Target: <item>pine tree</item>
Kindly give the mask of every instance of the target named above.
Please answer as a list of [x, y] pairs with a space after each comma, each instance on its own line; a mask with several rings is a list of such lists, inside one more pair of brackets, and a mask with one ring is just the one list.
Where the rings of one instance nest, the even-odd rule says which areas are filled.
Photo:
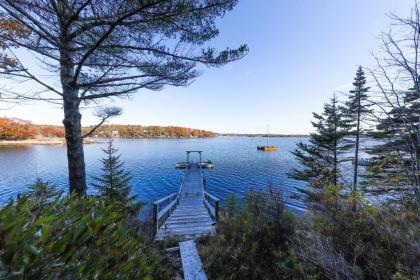
[[377, 67], [371, 73], [376, 85], [376, 89], [379, 94], [375, 99], [375, 115], [378, 120], [377, 131], [374, 135], [377, 145], [370, 150], [372, 157], [372, 162], [368, 168], [369, 182], [370, 186], [367, 190], [387, 192], [386, 198], [399, 198], [394, 194], [402, 194], [403, 204], [414, 202], [420, 206], [420, 77], [420, 70], [419, 66], [420, 56], [420, 47], [419, 43], [420, 33], [420, 6], [416, 3], [408, 17], [404, 18], [395, 15], [391, 17], [392, 22], [389, 31], [381, 35], [382, 45], [380, 56], [376, 56]]
[[28, 187], [28, 191], [27, 193], [28, 197], [34, 201], [38, 204], [43, 204], [54, 198], [58, 195], [60, 194], [55, 188], [48, 183], [43, 181], [43, 180], [38, 177], [34, 184], [33, 184]]
[[[292, 152], [301, 165], [302, 169], [293, 169], [289, 176], [295, 179], [308, 182], [310, 188], [321, 189], [330, 185], [338, 185], [340, 173], [339, 164], [345, 160], [344, 153], [350, 148], [348, 143], [344, 139], [349, 133], [349, 121], [344, 117], [343, 110], [338, 104], [338, 99], [334, 96], [329, 103], [325, 104], [322, 114], [313, 113], [315, 120], [311, 123], [317, 132], [311, 134], [308, 143], [301, 142], [297, 144], [296, 150]], [[310, 192], [302, 189], [303, 192], [309, 194]]]
[[99, 161], [103, 164], [102, 171], [102, 175], [99, 177], [92, 177], [96, 182], [92, 184], [99, 192], [101, 194], [117, 202], [119, 202], [125, 205], [134, 203], [135, 197], [130, 197], [130, 193], [131, 189], [129, 182], [131, 178], [130, 174], [123, 168], [124, 164], [121, 160], [117, 150], [113, 145], [113, 141], [112, 139], [108, 141], [108, 146], [106, 149], [102, 149], [106, 156]]
[[349, 92], [350, 94], [346, 103], [346, 114], [349, 119], [352, 130], [352, 134], [355, 138], [354, 143], [354, 154], [353, 185], [352, 189], [354, 193], [356, 190], [357, 192], [359, 159], [360, 141], [360, 137], [364, 135], [365, 131], [362, 126], [362, 123], [372, 111], [370, 108], [371, 106], [368, 102], [368, 95], [369, 87], [366, 87], [366, 81], [365, 74], [361, 66], [359, 66], [353, 84], [354, 88]]
[[413, 190], [416, 198], [420, 199], [420, 112], [420, 92], [417, 86], [404, 93], [403, 100], [386, 114], [387, 117], [380, 120], [376, 130], [372, 135], [376, 139], [378, 144], [373, 147], [368, 151], [372, 158], [371, 162], [368, 167], [368, 173], [369, 185], [373, 186], [372, 191], [379, 193], [394, 191], [402, 192], [403, 194], [408, 192], [410, 197]]

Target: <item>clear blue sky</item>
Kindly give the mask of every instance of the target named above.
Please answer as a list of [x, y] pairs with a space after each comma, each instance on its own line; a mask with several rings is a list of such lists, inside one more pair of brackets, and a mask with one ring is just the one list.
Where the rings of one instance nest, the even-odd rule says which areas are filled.
[[[345, 89], [351, 84], [357, 65], [370, 66], [374, 64], [371, 53], [379, 47], [378, 34], [388, 29], [389, 21], [385, 13], [394, 12], [402, 16], [408, 15], [413, 4], [413, 0], [268, 0], [260, 1], [242, 0], [232, 12], [219, 21], [220, 35], [212, 44], [222, 48], [226, 46], [235, 47], [247, 42], [251, 52], [242, 60], [221, 68], [213, 69], [203, 69], [203, 74], [190, 86], [186, 88], [167, 87], [161, 92], [141, 91], [128, 100], [118, 99], [113, 103], [122, 107], [125, 113], [112, 121], [113, 123], [154, 125], [175, 125], [206, 129], [221, 132], [262, 133], [270, 124], [270, 133], [307, 133], [311, 130], [310, 121], [312, 117], [311, 112], [320, 110], [324, 102], [337, 90]], [[1, 105], [0, 116], [9, 116], [32, 120], [36, 123], [61, 124], [63, 113], [59, 107], [43, 103], [34, 103], [29, 105], [8, 107]], [[87, 109], [83, 114], [83, 124], [93, 124], [95, 120]], [[2, 80], [0, 85], [7, 83]]]

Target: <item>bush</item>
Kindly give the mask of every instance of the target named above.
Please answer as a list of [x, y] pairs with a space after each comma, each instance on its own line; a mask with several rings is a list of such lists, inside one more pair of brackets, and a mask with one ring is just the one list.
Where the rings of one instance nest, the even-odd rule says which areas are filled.
[[[418, 207], [411, 205], [406, 207], [400, 204], [379, 204], [374, 207], [366, 203], [359, 197], [350, 197], [346, 199], [339, 195], [340, 187], [328, 186], [319, 196], [322, 211], [311, 210], [309, 215], [294, 216], [285, 209], [279, 192], [273, 189], [268, 192], [252, 191], [247, 192], [243, 206], [239, 205], [234, 197], [228, 199], [217, 226], [217, 236], [202, 239], [199, 248], [206, 271], [210, 279], [391, 279], [395, 280], [412, 279], [420, 279], [420, 213]], [[357, 207], [353, 208], [355, 198]]]
[[209, 279], [284, 279], [301, 278], [302, 272], [299, 261], [290, 245], [290, 239], [294, 233], [294, 216], [286, 210], [280, 192], [271, 188], [268, 192], [256, 191], [251, 190], [247, 192], [243, 207], [239, 207], [234, 197], [230, 199], [220, 216], [220, 220], [217, 226], [217, 233], [215, 237], [204, 238], [199, 247]]
[[353, 203], [337, 196], [335, 191], [325, 192], [322, 201], [325, 211], [316, 213], [310, 217], [300, 219], [298, 234], [295, 235], [295, 249], [307, 268], [312, 267], [312, 275], [320, 275], [329, 279], [420, 279], [420, 266], [419, 262], [420, 256], [420, 214], [417, 208], [405, 208], [401, 205], [389, 204], [377, 205], [373, 207], [360, 200], [357, 209], [353, 209]]
[[[157, 278], [168, 279], [170, 271], [164, 270], [166, 260], [152, 244], [145, 242], [143, 238], [138, 235], [138, 227], [128, 223], [129, 216], [126, 211], [106, 198], [99, 196], [89, 196], [81, 198], [74, 196], [63, 197], [58, 194], [50, 196], [46, 199], [39, 199], [39, 192], [32, 192], [10, 201], [0, 210], [0, 279], [146, 279]], [[43, 190], [48, 189], [43, 186]]]

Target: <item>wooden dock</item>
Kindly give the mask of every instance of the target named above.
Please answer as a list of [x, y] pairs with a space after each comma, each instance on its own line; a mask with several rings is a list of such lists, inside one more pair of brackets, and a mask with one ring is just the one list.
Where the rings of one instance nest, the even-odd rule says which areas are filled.
[[[184, 280], [207, 280], [198, 252], [193, 239], [203, 235], [215, 235], [215, 226], [218, 219], [219, 204], [219, 200], [205, 191], [205, 186], [202, 169], [211, 167], [201, 165], [201, 155], [202, 151], [187, 151], [187, 160], [184, 165], [185, 171], [183, 179], [178, 192], [154, 202], [153, 207], [155, 236], [155, 240], [159, 241], [171, 238], [179, 240], [179, 249], [183, 268]], [[199, 161], [195, 163], [189, 161], [189, 156], [191, 152], [199, 153]]]
[[219, 200], [205, 191], [202, 169], [200, 163], [189, 163], [185, 171], [184, 177], [178, 192], [170, 195], [153, 203], [154, 217], [154, 225], [156, 233], [155, 240], [162, 240], [170, 238], [175, 238], [181, 240], [195, 239], [196, 237], [215, 234], [215, 225], [218, 218]]
[[201, 260], [198, 253], [197, 249], [193, 240], [184, 241], [179, 243], [179, 249], [181, 257], [184, 276], [184, 280], [208, 280], [202, 266]]

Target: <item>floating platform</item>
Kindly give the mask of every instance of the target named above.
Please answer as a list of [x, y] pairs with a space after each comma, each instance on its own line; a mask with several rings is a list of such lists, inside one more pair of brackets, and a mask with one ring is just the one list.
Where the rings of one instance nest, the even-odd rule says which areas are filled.
[[[206, 162], [200, 162], [199, 164], [202, 169], [210, 169], [214, 168], [214, 163], [213, 163], [210, 161]], [[179, 169], [186, 169], [190, 163], [191, 166], [191, 163], [185, 162], [180, 162], [176, 163], [176, 168]]]
[[276, 146], [257, 146], [257, 150], [264, 151], [278, 151], [278, 147]]

